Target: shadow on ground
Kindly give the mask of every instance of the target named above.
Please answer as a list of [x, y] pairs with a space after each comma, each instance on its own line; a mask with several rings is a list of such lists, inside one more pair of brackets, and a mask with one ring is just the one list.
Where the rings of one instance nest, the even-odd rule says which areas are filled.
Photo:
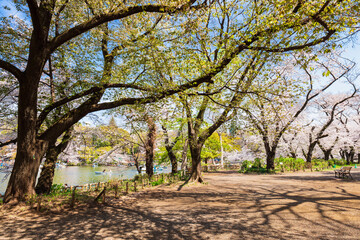
[[291, 239], [357, 239], [360, 234], [360, 190], [359, 183], [355, 181], [339, 181], [327, 178], [330, 173], [311, 173], [292, 175], [247, 176], [235, 173], [229, 174], [219, 174], [206, 175], [207, 184], [184, 187], [182, 191], [177, 191], [173, 188], [165, 187], [139, 194], [134, 199], [120, 203], [116, 198], [105, 205], [75, 212], [70, 212], [49, 216], [30, 213], [18, 216], [6, 216], [1, 221], [0, 239]]

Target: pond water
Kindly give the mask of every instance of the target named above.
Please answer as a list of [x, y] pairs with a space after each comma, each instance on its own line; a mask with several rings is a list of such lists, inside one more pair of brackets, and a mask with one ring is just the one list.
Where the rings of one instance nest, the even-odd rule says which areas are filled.
[[[66, 184], [70, 186], [88, 184], [86, 183], [104, 182], [113, 179], [131, 179], [137, 174], [136, 167], [119, 167], [101, 166], [97, 167], [85, 166], [70, 166], [63, 168], [57, 168], [55, 171], [54, 180], [53, 184]], [[0, 182], [0, 193], [2, 196], [5, 192], [10, 175], [4, 181]], [[101, 172], [105, 169], [108, 173], [111, 169], [111, 174], [97, 174], [94, 172]], [[158, 172], [159, 173], [168, 173], [172, 169], [168, 167], [168, 168]], [[5, 177], [5, 173], [0, 173], [0, 181]]]

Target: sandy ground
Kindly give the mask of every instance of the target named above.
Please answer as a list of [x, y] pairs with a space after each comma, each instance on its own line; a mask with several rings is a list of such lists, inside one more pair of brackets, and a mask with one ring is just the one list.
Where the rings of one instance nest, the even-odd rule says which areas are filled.
[[309, 172], [289, 173], [278, 175], [245, 175], [234, 172], [210, 173], [205, 175], [206, 184], [193, 184], [183, 187], [181, 191], [176, 190], [178, 186], [163, 186], [137, 193], [119, 200], [114, 198], [105, 205], [71, 211], [65, 211], [59, 214], [47, 214], [26, 210], [20, 213], [10, 214], [3, 210], [1, 215], [0, 226], [0, 239], [360, 239], [360, 169], [353, 169], [352, 174], [355, 180], [335, 179], [332, 172]]

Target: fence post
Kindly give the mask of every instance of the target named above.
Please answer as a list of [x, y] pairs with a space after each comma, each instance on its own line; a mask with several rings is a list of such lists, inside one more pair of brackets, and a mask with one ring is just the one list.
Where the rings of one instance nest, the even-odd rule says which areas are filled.
[[126, 189], [125, 194], [127, 195], [129, 190], [128, 181], [126, 183]]
[[74, 207], [75, 203], [75, 197], [76, 187], [75, 185], [73, 189], [72, 196], [70, 206], [72, 209]]
[[116, 189], [114, 189], [115, 191], [115, 198], [117, 198], [118, 192], [118, 184], [116, 184], [114, 188]]
[[103, 203], [107, 202], [106, 201], [106, 187], [105, 185], [103, 192], [104, 190], [103, 195]]
[[136, 181], [134, 181], [134, 192], [137, 192], [136, 185]]
[[40, 211], [41, 207], [41, 203], [42, 199], [41, 195], [38, 195], [37, 198], [37, 211]]

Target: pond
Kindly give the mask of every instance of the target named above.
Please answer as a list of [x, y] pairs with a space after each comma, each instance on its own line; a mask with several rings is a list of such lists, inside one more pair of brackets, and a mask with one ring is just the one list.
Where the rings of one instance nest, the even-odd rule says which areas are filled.
[[[119, 167], [101, 166], [97, 167], [85, 166], [69, 166], [62, 168], [57, 168], [55, 171], [54, 180], [53, 184], [66, 184], [70, 186], [88, 184], [86, 183], [104, 182], [113, 179], [131, 179], [137, 174], [136, 167]], [[5, 192], [10, 175], [4, 181], [0, 182], [0, 193], [2, 196]], [[97, 174], [94, 172], [101, 172], [105, 169], [108, 173], [111, 169], [111, 174]], [[168, 168], [158, 172], [160, 173], [166, 173], [170, 172], [171, 168]], [[5, 177], [5, 173], [0, 173], [0, 181]]]

